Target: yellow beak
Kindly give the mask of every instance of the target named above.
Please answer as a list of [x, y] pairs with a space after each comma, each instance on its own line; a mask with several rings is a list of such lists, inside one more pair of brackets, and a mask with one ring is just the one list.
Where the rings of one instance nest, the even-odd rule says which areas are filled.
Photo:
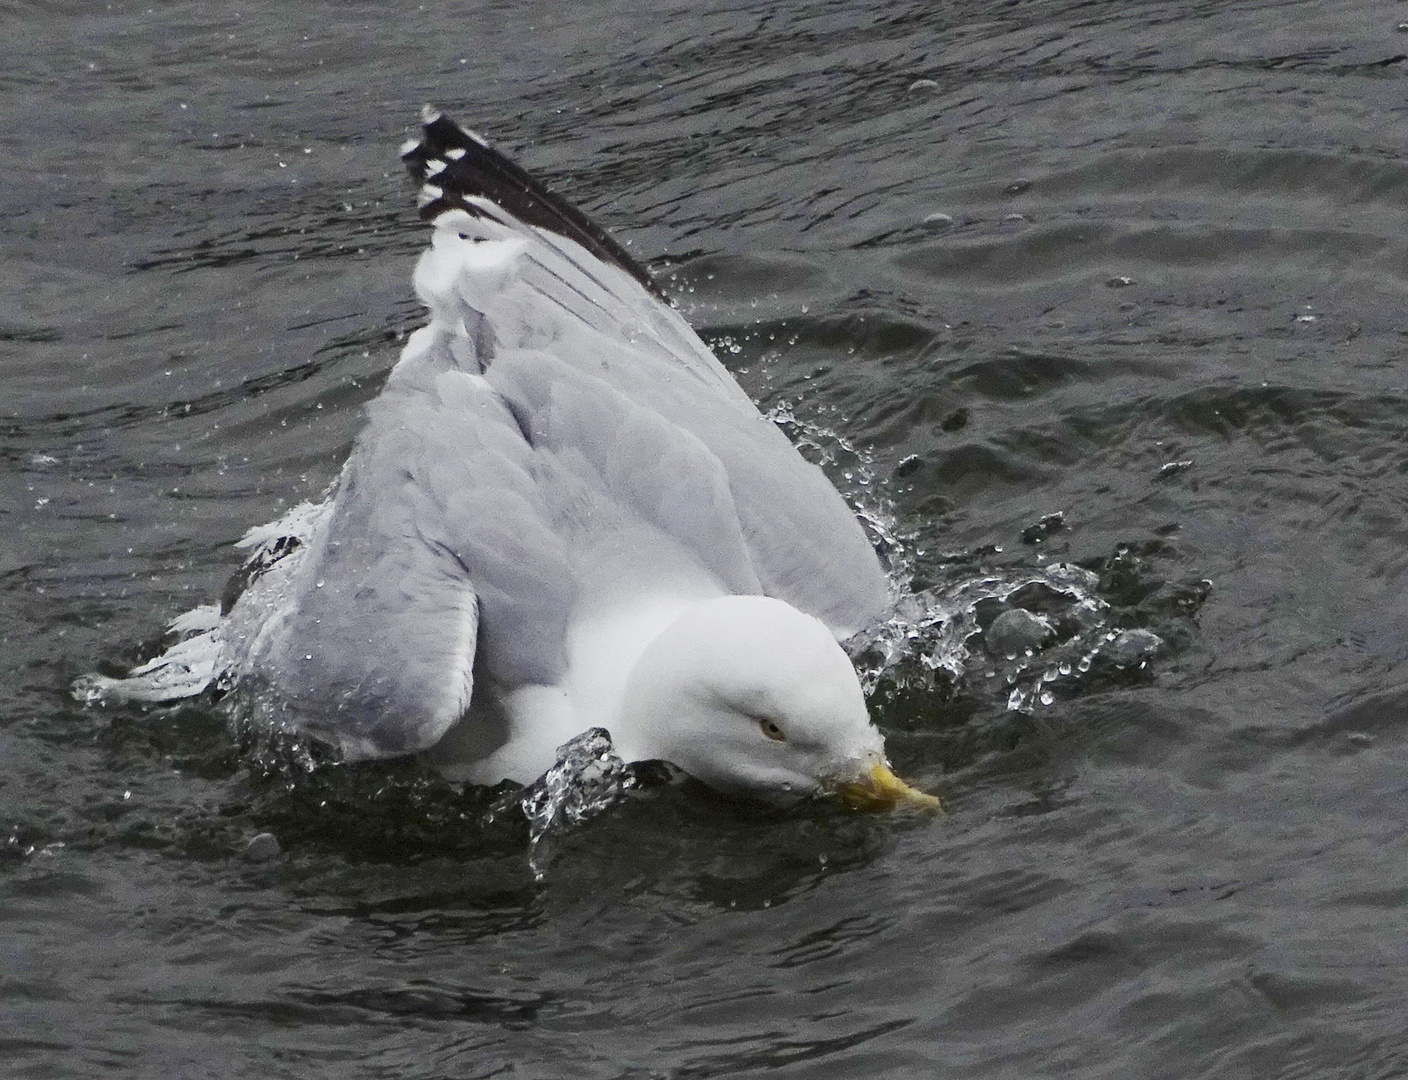
[[837, 792], [848, 805], [855, 809], [865, 811], [876, 811], [902, 804], [941, 813], [944, 806], [938, 797], [916, 790], [899, 778], [882, 762], [876, 762], [856, 780], [838, 785]]

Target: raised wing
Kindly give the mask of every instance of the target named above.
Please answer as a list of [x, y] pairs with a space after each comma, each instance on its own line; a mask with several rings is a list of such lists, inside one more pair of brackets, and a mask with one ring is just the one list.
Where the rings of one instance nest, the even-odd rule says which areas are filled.
[[[686, 433], [718, 461], [758, 588], [821, 618], [842, 638], [861, 629], [884, 611], [889, 597], [884, 575], [858, 521], [822, 472], [802, 458], [775, 425], [762, 418], [738, 385], [675, 310], [660, 299], [646, 271], [578, 211], [553, 195], [482, 140], [431, 110], [422, 140], [402, 155], [413, 175], [422, 182], [422, 214], [436, 221], [435, 241], [416, 272], [417, 290], [432, 311], [433, 323], [474, 342], [479, 369], [517, 417], [526, 434], [547, 438], [553, 426], [551, 374], [533, 358], [547, 353], [574, 372]], [[673, 538], [708, 559], [717, 550], [686, 530]]]

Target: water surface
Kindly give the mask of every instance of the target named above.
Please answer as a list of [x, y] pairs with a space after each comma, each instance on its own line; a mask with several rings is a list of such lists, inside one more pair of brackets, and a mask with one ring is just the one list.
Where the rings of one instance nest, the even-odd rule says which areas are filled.
[[[10, 1076], [543, 1077], [1383, 1077], [1408, 1071], [1405, 1013], [1408, 553], [1408, 180], [1402, 4], [1336, 2], [495, 4], [4, 4], [0, 66], [0, 1041]], [[655, 272], [761, 405], [823, 451], [846, 494], [889, 517], [914, 588], [937, 594], [980, 578], [1016, 582], [1067, 561], [1088, 567], [1112, 629], [1151, 629], [1165, 644], [1149, 663], [1055, 678], [1050, 702], [1009, 709], [1008, 669], [976, 652], [957, 684], [910, 658], [879, 680], [873, 703], [901, 770], [950, 798], [946, 820], [756, 810], [676, 787], [648, 793], [555, 840], [546, 876], [534, 881], [521, 828], [406, 767], [299, 770], [243, 754], [215, 710], [85, 710], [66, 694], [74, 675], [151, 656], [168, 618], [219, 595], [243, 531], [324, 490], [419, 313], [408, 278], [425, 236], [394, 153], [429, 99], [484, 131], [607, 225]], [[280, 857], [252, 862], [244, 844], [266, 830], [279, 837]]]

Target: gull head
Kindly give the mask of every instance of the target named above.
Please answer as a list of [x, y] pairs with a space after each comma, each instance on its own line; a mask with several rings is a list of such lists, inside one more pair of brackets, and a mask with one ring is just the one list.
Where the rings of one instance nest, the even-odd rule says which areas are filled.
[[695, 604], [648, 645], [628, 679], [613, 737], [626, 759], [665, 759], [714, 788], [783, 804], [812, 796], [836, 795], [859, 809], [879, 809], [902, 804], [939, 810], [940, 800], [911, 788], [890, 771], [881, 734], [871, 722], [855, 668], [824, 624], [780, 600], [757, 596], [723, 596]]

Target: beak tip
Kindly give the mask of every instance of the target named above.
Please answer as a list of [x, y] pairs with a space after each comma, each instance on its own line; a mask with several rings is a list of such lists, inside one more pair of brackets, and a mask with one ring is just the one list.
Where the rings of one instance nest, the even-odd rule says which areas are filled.
[[843, 800], [855, 809], [866, 811], [875, 811], [894, 808], [901, 805], [941, 814], [945, 812], [942, 800], [936, 796], [917, 790], [895, 775], [884, 762], [876, 762], [855, 781], [841, 785], [839, 791]]

